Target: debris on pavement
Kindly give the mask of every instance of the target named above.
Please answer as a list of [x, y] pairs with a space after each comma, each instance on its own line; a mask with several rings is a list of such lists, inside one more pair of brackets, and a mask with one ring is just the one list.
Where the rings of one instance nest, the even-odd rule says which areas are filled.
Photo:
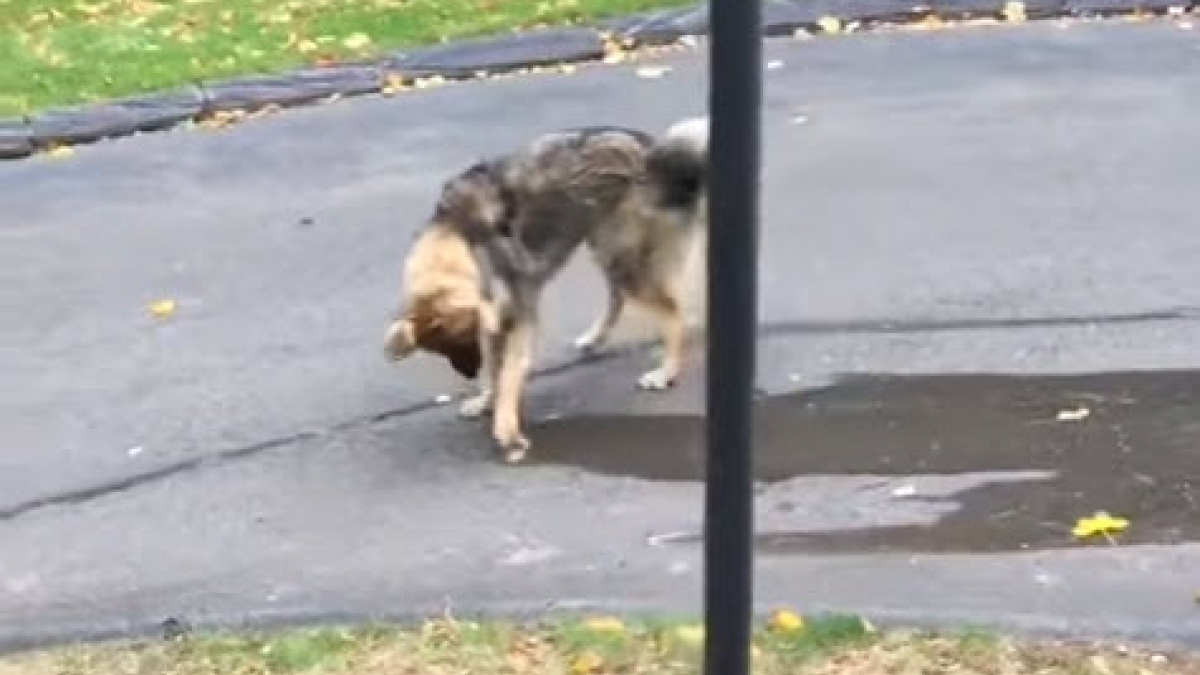
[[174, 315], [177, 310], [177, 303], [172, 299], [163, 299], [149, 304], [149, 311], [155, 318], [168, 318]]
[[1061, 410], [1057, 413], [1056, 420], [1062, 422], [1082, 421], [1090, 416], [1090, 409], [1084, 406], [1080, 406], [1075, 408]]
[[1118, 534], [1127, 530], [1131, 524], [1127, 518], [1115, 517], [1104, 511], [1099, 511], [1090, 517], [1080, 518], [1072, 531], [1073, 535], [1078, 538], [1086, 538], [1098, 536], [1108, 537], [1113, 534]]

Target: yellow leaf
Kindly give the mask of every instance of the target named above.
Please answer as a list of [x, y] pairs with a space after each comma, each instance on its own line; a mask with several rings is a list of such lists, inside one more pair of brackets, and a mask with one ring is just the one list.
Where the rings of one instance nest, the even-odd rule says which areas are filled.
[[372, 40], [367, 34], [359, 32], [350, 35], [343, 40], [343, 44], [346, 48], [354, 50], [360, 50], [366, 48], [371, 44]]
[[805, 623], [802, 617], [796, 613], [786, 609], [780, 609], [773, 613], [770, 618], [768, 624], [771, 631], [778, 633], [794, 633], [802, 631], [805, 627]]
[[296, 48], [300, 53], [309, 53], [317, 50], [318, 46], [314, 41], [307, 39], [298, 41]]
[[705, 630], [703, 625], [683, 625], [675, 628], [672, 634], [673, 638], [680, 644], [688, 648], [697, 649], [703, 646], [705, 639]]
[[1027, 17], [1025, 4], [1019, 0], [1008, 0], [1003, 7], [1002, 14], [1007, 21], [1015, 23], [1019, 23], [1025, 21]]
[[385, 76], [383, 86], [381, 91], [386, 96], [391, 96], [403, 91], [408, 88], [404, 77], [396, 73], [389, 73]]
[[169, 299], [163, 299], [150, 304], [148, 309], [152, 315], [158, 318], [166, 318], [172, 316], [175, 312], [177, 308], [176, 301]]
[[46, 154], [50, 157], [55, 158], [64, 158], [73, 155], [74, 151], [72, 147], [65, 145], [55, 145], [48, 150]]
[[934, 14], [930, 14], [916, 24], [917, 27], [924, 30], [937, 30], [943, 28], [946, 24], [941, 18]]
[[594, 617], [584, 621], [583, 624], [588, 630], [599, 633], [612, 633], [619, 634], [625, 632], [625, 626], [619, 619], [612, 617]]
[[570, 671], [572, 675], [587, 675], [599, 671], [603, 666], [603, 661], [596, 653], [589, 651], [585, 651], [575, 658], [570, 667]]
[[1100, 511], [1089, 517], [1080, 518], [1072, 531], [1074, 536], [1078, 538], [1086, 538], [1101, 535], [1107, 535], [1121, 533], [1128, 529], [1131, 522], [1126, 518], [1115, 517], [1104, 511]]
[[824, 16], [818, 20], [817, 25], [821, 28], [823, 32], [831, 34], [839, 34], [842, 30], [842, 21], [836, 17], [828, 16]]

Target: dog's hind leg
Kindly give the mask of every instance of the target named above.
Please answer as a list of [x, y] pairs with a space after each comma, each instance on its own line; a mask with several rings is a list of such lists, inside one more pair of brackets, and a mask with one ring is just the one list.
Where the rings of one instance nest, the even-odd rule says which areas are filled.
[[652, 313], [659, 325], [662, 341], [662, 357], [658, 367], [642, 375], [638, 381], [638, 387], [648, 390], [664, 390], [674, 385], [682, 369], [687, 346], [687, 330], [681, 299], [676, 291], [667, 284], [657, 284], [653, 287], [645, 290], [637, 295], [637, 299]]
[[603, 346], [609, 337], [611, 332], [621, 315], [625, 302], [624, 293], [618, 285], [609, 280], [607, 304], [603, 314], [597, 319], [589, 329], [578, 337], [574, 343], [577, 349], [589, 353]]

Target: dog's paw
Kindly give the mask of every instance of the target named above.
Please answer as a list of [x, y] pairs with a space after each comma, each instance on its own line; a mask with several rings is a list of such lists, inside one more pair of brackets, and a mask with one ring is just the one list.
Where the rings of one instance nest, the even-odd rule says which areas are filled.
[[522, 435], [518, 435], [513, 438], [505, 441], [501, 443], [501, 450], [505, 463], [511, 465], [515, 465], [523, 462], [531, 445], [530, 441]]
[[465, 419], [477, 419], [490, 412], [492, 407], [492, 396], [488, 393], [482, 393], [467, 399], [460, 405], [459, 412], [459, 416]]
[[668, 389], [675, 384], [676, 374], [661, 369], [657, 369], [643, 374], [638, 380], [638, 387], [643, 390], [654, 391], [660, 391]]
[[603, 346], [604, 336], [597, 334], [593, 330], [580, 335], [573, 343], [576, 349], [585, 355], [590, 355], [594, 353]]

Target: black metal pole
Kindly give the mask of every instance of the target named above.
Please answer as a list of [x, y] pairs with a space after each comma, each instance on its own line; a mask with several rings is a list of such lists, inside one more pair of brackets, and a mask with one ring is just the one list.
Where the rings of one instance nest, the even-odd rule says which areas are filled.
[[760, 111], [762, 70], [760, 0], [710, 0], [710, 148], [708, 280], [707, 468], [705, 510], [705, 674], [710, 675], [745, 675], [749, 669], [752, 613], [753, 519], [752, 452], [753, 448], [752, 417], [756, 346], [760, 144]]

